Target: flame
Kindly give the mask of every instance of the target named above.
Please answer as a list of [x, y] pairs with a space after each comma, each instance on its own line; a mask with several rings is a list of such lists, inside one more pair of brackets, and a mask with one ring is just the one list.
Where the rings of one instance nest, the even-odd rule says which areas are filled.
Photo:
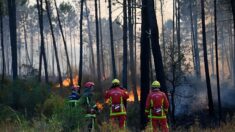
[[[68, 77], [66, 78], [62, 81], [62, 85], [65, 87], [68, 87], [70, 84], [70, 78]], [[75, 76], [74, 76], [73, 80], [72, 78], [73, 84], [74, 86], [78, 86], [78, 75], [77, 75]], [[56, 87], [60, 87], [60, 84], [57, 84]]]
[[[134, 102], [134, 95], [133, 91], [130, 91], [129, 94], [129, 99], [128, 97], [127, 101], [132, 102]], [[140, 87], [138, 87], [137, 90], [138, 99], [140, 102]]]
[[96, 102], [96, 105], [99, 110], [103, 110], [103, 104], [98, 102]]

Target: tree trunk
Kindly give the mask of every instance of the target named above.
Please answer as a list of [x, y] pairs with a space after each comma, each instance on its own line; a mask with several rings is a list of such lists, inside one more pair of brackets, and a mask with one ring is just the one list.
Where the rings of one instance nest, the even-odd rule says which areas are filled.
[[[56, 6], [57, 19], [59, 23], [59, 27], [63, 40], [65, 50], [67, 63], [68, 65], [69, 70], [70, 82], [70, 86], [74, 85], [73, 84], [72, 71], [69, 58], [67, 47], [67, 45], [64, 34], [60, 18], [60, 15], [59, 14], [57, 5], [56, 0], [54, 0], [55, 8]], [[70, 33], [70, 39], [71, 37], [71, 31]], [[72, 54], [72, 49], [71, 52]]]
[[41, 73], [42, 57], [44, 61], [45, 76], [46, 82], [49, 83], [48, 75], [47, 64], [46, 56], [45, 51], [44, 35], [44, 31], [42, 30], [44, 30], [43, 21], [43, 2], [44, 1], [40, 0], [40, 2], [39, 4], [39, 0], [37, 0], [37, 7], [38, 11], [39, 23], [40, 30], [41, 42], [40, 52], [39, 63], [39, 82], [41, 79]]
[[[80, 19], [80, 55], [79, 70], [79, 75], [78, 84], [81, 85], [82, 79], [82, 72], [83, 66], [82, 68], [83, 64], [83, 35], [82, 30], [83, 32], [83, 27], [82, 23], [83, 21], [83, 8], [84, 0], [81, 0], [81, 4]], [[80, 94], [80, 89], [79, 92]]]
[[[177, 0], [178, 7], [177, 12], [177, 37], [178, 51], [178, 59], [180, 60], [181, 56], [181, 44], [180, 29], [180, 17], [181, 17], [180, 13], [181, 3], [180, 5], [180, 0]], [[179, 64], [178, 69], [180, 73], [181, 70], [181, 60], [180, 62], [179, 60]]]
[[[216, 76], [215, 75], [215, 71], [214, 60], [214, 46], [213, 42], [214, 44], [213, 37], [211, 37], [211, 49], [210, 47], [211, 53], [211, 63], [212, 73], [212, 77]], [[213, 21], [211, 16], [211, 33], [212, 33], [211, 36], [213, 36], [213, 30], [212, 32], [213, 29]]]
[[194, 47], [193, 45], [194, 51], [195, 67], [196, 74], [197, 78], [200, 78], [201, 75], [200, 70], [200, 60], [199, 51], [197, 39], [198, 39], [197, 30], [197, 14], [196, 12], [193, 16], [193, 10], [192, 6], [193, 8], [192, 4], [194, 4], [193, 1], [194, 0], [191, 0], [190, 3], [190, 10], [191, 14], [190, 12], [191, 16], [190, 14], [191, 20], [191, 28], [193, 29], [190, 29], [194, 32], [192, 33], [193, 35], [193, 41], [194, 45], [193, 43]]
[[219, 116], [219, 120], [221, 120], [222, 116], [221, 102], [220, 89], [220, 85], [219, 70], [219, 65], [218, 60], [219, 62], [218, 55], [218, 45], [217, 30], [217, 5], [216, 0], [214, 0], [214, 23], [215, 39], [215, 44], [216, 60], [216, 68], [217, 82], [217, 86], [218, 100], [218, 104]]
[[8, 0], [8, 4], [9, 20], [10, 31], [11, 45], [12, 61], [12, 66], [13, 80], [16, 80], [18, 77], [18, 71], [17, 67], [18, 69], [17, 62], [17, 35], [16, 28], [17, 30], [16, 23], [16, 5], [15, 0]]
[[193, 22], [193, 18], [192, 5], [192, 0], [190, 3], [190, 9], [189, 7], [190, 11], [190, 16], [191, 28], [191, 32], [192, 42], [191, 40], [192, 46], [192, 55], [194, 67], [195, 75], [197, 75], [197, 68], [195, 67], [197, 67], [195, 59], [195, 44], [196, 46], [195, 41], [195, 35]]
[[94, 56], [93, 45], [93, 39], [91, 33], [90, 22], [88, 12], [87, 1], [84, 1], [86, 13], [87, 15], [86, 14], [87, 22], [87, 26], [88, 26], [87, 30], [88, 30], [89, 44], [91, 55], [92, 67], [91, 72], [92, 70], [92, 74], [95, 74], [94, 76], [96, 76], [96, 74], [95, 69], [96, 69], [95, 64]]
[[127, 48], [127, 11], [126, 4], [126, 0], [123, 0], [123, 69], [122, 73], [123, 77], [122, 75], [123, 87], [126, 88], [127, 88], [127, 56], [128, 55], [127, 51], [128, 53]]
[[[2, 78], [1, 76], [2, 83], [3, 83], [5, 76], [5, 56], [4, 51], [5, 53], [4, 48], [4, 42], [3, 27], [3, 9], [2, 11], [3, 7], [4, 6], [0, 5], [1, 9], [0, 10], [0, 27], [1, 31], [0, 29], [1, 36], [1, 40], [2, 54]], [[1, 2], [0, 4], [2, 4]]]
[[158, 29], [157, 20], [154, 8], [154, 1], [152, 0], [148, 0], [148, 6], [147, 10], [149, 15], [148, 16], [148, 24], [150, 28], [151, 34], [151, 43], [152, 51], [154, 59], [155, 70], [156, 74], [156, 78], [161, 84], [161, 90], [166, 93], [167, 93], [167, 89], [165, 80], [165, 76], [163, 64], [162, 58], [161, 51], [159, 43], [159, 34]]
[[[26, 17], [24, 18], [23, 30], [24, 30], [24, 41], [25, 41], [25, 54], [26, 54], [26, 57], [29, 63], [29, 64], [32, 67], [32, 64], [30, 60], [30, 57], [29, 57], [29, 52], [28, 53], [27, 32], [26, 32], [26, 25], [28, 24], [26, 23]], [[27, 61], [26, 62], [27, 62]], [[27, 64], [27, 63], [26, 64]]]
[[101, 13], [101, 2], [100, 1], [102, 0], [97, 1], [99, 2], [99, 20], [100, 34], [100, 42], [101, 52], [101, 56], [102, 68], [101, 66], [102, 70], [102, 78], [106, 79], [106, 75], [105, 72], [106, 74], [105, 68], [104, 55], [104, 51], [103, 47], [104, 49], [103, 40], [102, 28]]
[[60, 65], [58, 55], [57, 49], [56, 42], [54, 34], [53, 27], [51, 19], [50, 12], [49, 4], [48, 0], [45, 0], [46, 4], [46, 6], [47, 14], [50, 26], [51, 33], [53, 42], [53, 46], [54, 48], [56, 61], [57, 65], [57, 69], [59, 78], [60, 86], [62, 89], [62, 79]]
[[163, 61], [165, 65], [166, 53], [166, 49], [165, 38], [164, 27], [164, 23], [163, 10], [163, 6], [164, 0], [160, 0], [161, 6], [160, 4], [161, 8], [160, 6], [161, 10], [161, 14], [162, 24], [162, 37], [163, 51]]
[[204, 0], [201, 0], [201, 11], [202, 27], [203, 43], [204, 58], [205, 70], [206, 79], [207, 87], [208, 101], [209, 113], [212, 117], [214, 113], [214, 107], [213, 103], [212, 94], [210, 80], [209, 72], [208, 63], [207, 52], [206, 37], [205, 17], [204, 4]]
[[111, 0], [108, 0], [109, 14], [109, 22], [110, 34], [110, 38], [111, 50], [112, 64], [113, 74], [113, 78], [116, 78], [117, 76], [116, 66], [115, 61], [114, 45], [113, 40], [113, 34], [112, 19], [112, 5]]
[[145, 113], [145, 108], [147, 96], [149, 92], [149, 86], [150, 88], [149, 81], [149, 61], [150, 55], [149, 57], [150, 47], [149, 40], [147, 32], [149, 31], [148, 22], [148, 13], [147, 8], [150, 8], [147, 6], [147, 2], [148, 1], [144, 0], [142, 2], [142, 7], [141, 16], [142, 20], [141, 29], [141, 52], [140, 56], [141, 62], [140, 66], [141, 70], [141, 75], [140, 79], [141, 81], [141, 85], [140, 110], [141, 118], [140, 122], [142, 131], [145, 128], [147, 121]]
[[[99, 32], [99, 24], [98, 13], [98, 9], [97, 0], [93, 0], [95, 1], [95, 18], [96, 32], [96, 40], [97, 54], [97, 75], [98, 79], [97, 77], [98, 81], [98, 88], [100, 88], [99, 85], [100, 87], [101, 79], [101, 73], [100, 69], [101, 71], [100, 64], [100, 44], [99, 35], [100, 37]], [[100, 90], [102, 90], [101, 88]]]
[[[233, 55], [233, 83], [235, 87], [235, 34], [234, 36], [234, 46], [233, 47], [234, 49], [233, 52], [234, 50]], [[231, 0], [232, 10], [233, 17], [233, 21], [234, 35], [235, 33], [235, 1], [233, 0]]]
[[136, 66], [134, 62], [134, 52], [133, 48], [134, 50], [133, 46], [134, 48], [133, 37], [133, 20], [132, 9], [132, 5], [133, 5], [131, 0], [128, 0], [128, 19], [129, 35], [129, 42], [130, 58], [130, 63], [131, 79], [132, 89], [134, 96], [134, 101], [137, 102], [138, 102], [138, 96], [136, 88]]
[[[32, 67], [34, 63], [34, 43], [33, 36], [36, 34], [31, 34], [30, 36], [31, 50], [31, 55], [30, 55], [31, 57]], [[32, 29], [31, 32], [33, 32]]]

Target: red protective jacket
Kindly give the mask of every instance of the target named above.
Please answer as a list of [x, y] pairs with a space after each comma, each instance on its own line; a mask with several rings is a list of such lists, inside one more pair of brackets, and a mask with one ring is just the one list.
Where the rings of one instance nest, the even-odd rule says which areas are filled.
[[124, 89], [120, 87], [114, 87], [116, 88], [112, 88], [106, 91], [105, 96], [105, 100], [109, 100], [110, 106], [111, 104], [110, 111], [110, 116], [126, 115], [126, 112], [123, 102], [129, 98], [128, 92]]
[[148, 117], [150, 118], [161, 119], [165, 119], [166, 117], [166, 113], [168, 112], [169, 104], [168, 100], [165, 94], [166, 93], [164, 93], [159, 90], [152, 90], [154, 91], [150, 92], [147, 98], [145, 112], [148, 113]]

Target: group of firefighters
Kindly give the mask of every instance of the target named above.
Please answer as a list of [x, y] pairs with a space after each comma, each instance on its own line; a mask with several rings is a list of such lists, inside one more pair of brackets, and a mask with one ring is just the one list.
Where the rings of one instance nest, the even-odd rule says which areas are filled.
[[[157, 131], [158, 127], [164, 132], [168, 132], [169, 131], [167, 122], [167, 118], [166, 116], [168, 112], [169, 104], [168, 100], [165, 93], [160, 91], [160, 87], [161, 87], [160, 83], [158, 81], [154, 81], [151, 86], [151, 91], [148, 95], [146, 102], [145, 112], [150, 122], [150, 125], [154, 132]], [[126, 120], [126, 114], [127, 116], [125, 104], [126, 101], [129, 97], [128, 91], [120, 86], [120, 82], [118, 79], [114, 79], [113, 81], [112, 79], [112, 85], [105, 93], [104, 97], [106, 101], [109, 105], [109, 109], [110, 120], [113, 122], [118, 121], [118, 124], [120, 128], [125, 128]], [[82, 101], [86, 104], [87, 112], [86, 117], [90, 117], [94, 119], [96, 117], [97, 105], [93, 102], [92, 97], [93, 93], [92, 92], [94, 88], [95, 84], [92, 82], [86, 82], [84, 85], [84, 91], [81, 97], [80, 97], [78, 93], [79, 87], [72, 87], [72, 92], [70, 96], [69, 95], [69, 99], [72, 103], [75, 100], [84, 100]], [[94, 120], [91, 120], [89, 127], [88, 125], [89, 130], [93, 128], [92, 124]]]

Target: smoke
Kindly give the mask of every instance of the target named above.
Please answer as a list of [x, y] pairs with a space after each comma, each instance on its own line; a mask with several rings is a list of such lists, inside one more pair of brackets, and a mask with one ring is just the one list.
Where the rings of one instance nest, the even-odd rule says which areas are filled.
[[[182, 85], [176, 88], [175, 101], [175, 115], [177, 116], [186, 115], [190, 115], [194, 113], [202, 111], [206, 109], [208, 109], [208, 105], [207, 88], [205, 79], [197, 79], [194, 77], [187, 77], [187, 78]], [[225, 81], [221, 83], [220, 92], [221, 90], [221, 102], [223, 110], [235, 111], [235, 90], [234, 85], [233, 87], [231, 81]], [[218, 109], [218, 102], [217, 87], [216, 78], [211, 77], [211, 84], [213, 99], [215, 111], [216, 110]]]

